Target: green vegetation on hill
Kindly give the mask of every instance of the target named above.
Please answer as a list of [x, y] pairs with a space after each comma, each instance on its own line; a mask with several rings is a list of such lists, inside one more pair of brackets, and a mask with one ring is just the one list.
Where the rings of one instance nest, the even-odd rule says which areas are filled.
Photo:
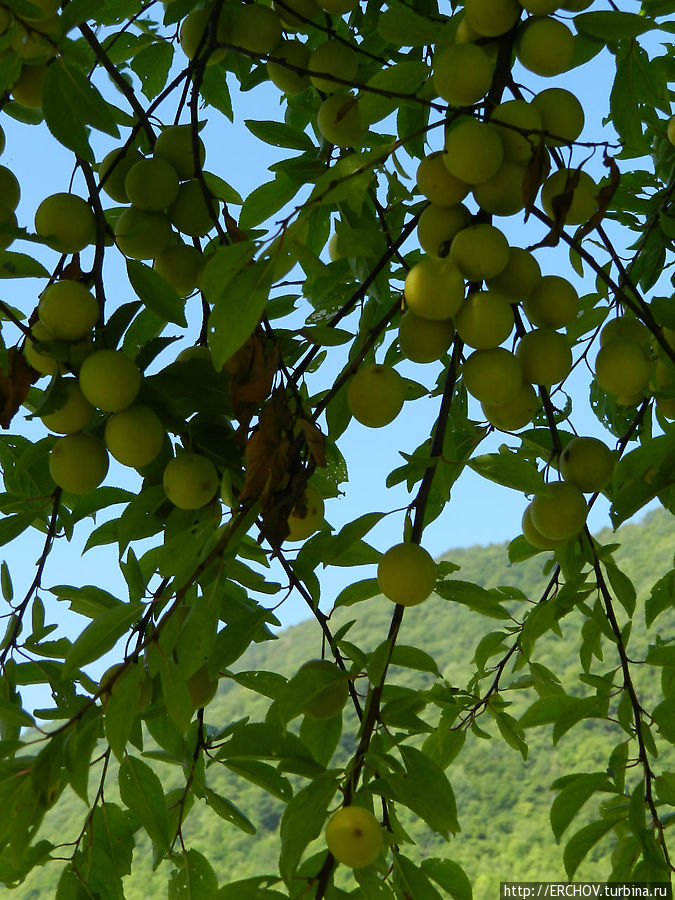
[[[500, 880], [566, 880], [562, 854], [565, 840], [557, 845], [548, 819], [553, 793], [547, 788], [562, 773], [605, 772], [612, 748], [626, 737], [619, 727], [601, 718], [588, 718], [553, 742], [550, 727], [527, 729], [528, 759], [502, 741], [489, 738], [496, 730], [490, 715], [481, 715], [466, 733], [471, 752], [459, 755], [447, 770], [456, 795], [461, 831], [446, 843], [408, 815], [401, 823], [416, 843], [405, 851], [414, 858], [446, 857], [460, 863], [472, 880], [476, 897], [496, 896]], [[258, 832], [253, 836], [214, 816], [197, 799], [182, 830], [187, 843], [206, 854], [223, 882], [262, 872], [276, 874], [277, 829], [285, 805], [213, 759], [211, 785], [246, 815]], [[433, 655], [448, 686], [459, 691], [479, 689], [472, 680], [474, 651], [486, 632], [486, 618], [458, 603], [454, 606], [451, 630], [438, 628], [439, 612], [449, 602], [437, 596], [406, 614], [400, 642]], [[509, 567], [506, 544], [450, 551], [446, 558], [460, 567], [454, 577], [494, 589], [508, 585], [511, 608], [538, 600], [550, 578], [547, 553]], [[631, 577], [641, 605], [654, 572], [672, 569], [675, 531], [673, 517], [661, 510], [646, 517], [643, 523], [620, 528], [621, 549], [616, 553], [617, 564]], [[576, 674], [584, 617], [574, 608], [560, 620], [561, 638], [550, 632], [536, 643], [531, 660], [554, 672], [569, 695], [590, 697], [595, 692], [592, 672], [581, 682]], [[235, 676], [245, 682], [247, 672], [274, 670], [283, 658], [289, 677], [305, 661], [317, 655], [316, 628], [307, 622], [281, 631], [276, 641], [254, 644], [236, 666]], [[270, 701], [232, 679], [222, 679], [220, 693], [207, 710], [207, 726], [220, 730], [244, 717], [262, 721]], [[126, 900], [157, 900], [164, 895], [165, 877], [153, 877], [151, 846], [141, 843], [136, 847], [133, 874], [125, 883]], [[72, 792], [52, 809], [41, 832], [53, 841], [75, 840], [88, 810]], [[374, 650], [390, 615], [390, 605], [378, 597], [359, 605], [359, 645]], [[53, 892], [62, 865], [51, 862], [35, 871], [12, 893], [16, 900], [39, 900]], [[604, 879], [613, 839], [600, 840], [580, 865], [576, 878]], [[395, 667], [396, 678], [383, 700], [395, 700], [397, 690], [443, 684], [431, 674]], [[518, 718], [538, 695], [529, 687], [501, 692], [511, 714]], [[640, 695], [653, 702], [659, 691], [659, 668], [637, 665]], [[345, 728], [335, 753], [336, 764], [344, 763], [350, 754], [349, 741], [357, 726], [353, 712], [346, 712]], [[645, 619], [639, 615], [628, 645], [631, 660], [645, 659], [648, 638], [637, 624]], [[617, 668], [616, 647], [605, 638], [594, 662], [601, 673]], [[667, 640], [675, 620], [671, 607], [657, 619], [657, 630]], [[332, 621], [336, 631], [355, 617], [349, 607], [336, 610]], [[526, 670], [506, 666], [503, 678], [511, 687]], [[585, 823], [597, 802], [592, 800], [564, 837]], [[330, 723], [303, 724], [323, 732], [329, 744]], [[660, 772], [675, 767], [675, 759], [659, 758]], [[175, 782], [163, 784], [165, 792], [181, 784], [182, 774], [177, 768]], [[494, 619], [494, 631], [508, 631], [509, 621]], [[144, 747], [151, 762], [153, 740], [146, 734]], [[610, 544], [615, 537], [609, 532], [598, 535], [601, 544]], [[100, 767], [94, 766], [93, 779], [100, 775]], [[495, 675], [489, 672], [484, 687]]]

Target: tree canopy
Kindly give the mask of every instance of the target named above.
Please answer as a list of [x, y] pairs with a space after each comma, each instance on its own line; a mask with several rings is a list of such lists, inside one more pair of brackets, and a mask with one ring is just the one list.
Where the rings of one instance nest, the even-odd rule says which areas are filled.
[[[451, 8], [431, 1], [277, 0], [272, 3], [12, 0], [0, 8], [0, 76], [7, 143], [35, 135], [69, 159], [69, 189], [53, 193], [46, 173], [34, 173], [41, 200], [22, 222], [21, 183], [10, 163], [0, 166], [0, 338], [0, 542], [14, 546], [38, 532], [43, 549], [27, 590], [15, 591], [18, 570], [10, 555], [1, 567], [5, 630], [0, 645], [0, 884], [16, 886], [37, 866], [59, 867], [57, 900], [121, 900], [140, 837], [152, 842], [153, 864], [173, 900], [312, 898], [470, 899], [471, 883], [451, 851], [463, 825], [453, 789], [453, 762], [469, 760], [476, 741], [490, 738], [527, 757], [529, 729], [553, 726], [554, 741], [589, 718], [605, 726], [606, 764], [599, 771], [569, 773], [554, 782], [551, 840], [563, 840], [568, 878], [600, 840], [613, 842], [608, 881], [669, 881], [672, 867], [666, 832], [675, 802], [675, 774], [667, 769], [673, 730], [675, 653], [658, 629], [674, 602], [675, 569], [656, 568], [644, 608], [615, 555], [619, 544], [595, 539], [586, 523], [589, 508], [604, 494], [614, 529], [654, 500], [675, 512], [675, 313], [666, 269], [672, 264], [675, 121], [670, 118], [675, 1], [645, 0], [638, 12], [591, 0], [468, 0]], [[454, 515], [453, 485], [473, 473], [522, 497], [522, 531], [508, 545], [512, 566], [541, 555], [541, 592], [527, 594], [513, 584], [485, 589], [425, 550], [425, 528]], [[213, 785], [223, 767], [284, 802], [276, 861], [247, 881], [223, 880], [185, 825], [195, 802], [255, 839], [255, 823]], [[365, 454], [371, 431], [410, 418], [422, 397], [435, 409], [430, 429], [385, 478], [392, 495], [366, 497], [368, 511], [335, 529], [323, 501], [343, 496], [350, 479], [344, 431], [360, 428]], [[406, 622], [434, 592], [446, 602], [435, 626], [452, 634], [453, 609], [467, 606], [484, 622], [467, 683], [448, 682], [421, 641], [406, 641]], [[301, 596], [316, 626], [316, 653], [288, 678], [282, 657], [273, 670], [240, 671], [238, 663], [251, 644], [275, 640], [276, 606], [292, 595]], [[114, 591], [105, 569], [96, 584], [53, 584], [46, 575], [64, 543], [84, 532], [86, 548], [107, 547], [118, 561], [125, 592]], [[218, 142], [225, 126], [233, 143], [242, 130], [280, 157], [244, 197], [235, 174], [218, 167]], [[211, 702], [225, 679], [266, 699], [265, 717], [214, 722]], [[567, 616], [579, 623], [570, 640], [578, 680], [564, 684], [536, 643]], [[39, 826], [67, 791], [82, 800], [79, 826], [59, 844], [43, 836]], [[564, 77], [576, 69], [589, 84], [609, 67], [609, 116], [583, 106]], [[358, 605], [378, 595], [392, 613], [375, 649], [360, 642]], [[421, 860], [403, 823], [410, 814], [448, 842], [446, 855]], [[250, 98], [264, 81], [279, 93], [278, 119], [252, 120]], [[322, 596], [319, 571], [328, 566], [354, 572], [333, 603]], [[370, 533], [387, 517], [397, 522], [399, 541], [376, 550]], [[78, 614], [79, 633], [55, 637], [58, 602]], [[431, 687], [393, 683], [393, 668], [432, 675]], [[26, 687], [40, 685], [49, 707], [26, 710]], [[631, 631], [644, 618], [649, 639], [631, 644]], [[574, 821], [592, 797], [595, 813], [581, 828]], [[336, 628], [330, 611], [348, 606], [350, 618]], [[167, 790], [165, 773], [179, 770], [182, 786]], [[553, 272], [542, 250], [563, 248]], [[99, 678], [97, 663], [112, 652], [116, 662]]]

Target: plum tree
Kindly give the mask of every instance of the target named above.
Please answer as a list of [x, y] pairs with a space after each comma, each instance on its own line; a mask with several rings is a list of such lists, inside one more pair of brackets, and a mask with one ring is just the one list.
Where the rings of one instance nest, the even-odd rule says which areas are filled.
[[594, 437], [578, 437], [571, 440], [565, 447], [560, 456], [559, 465], [560, 473], [565, 481], [574, 485], [584, 492], [602, 491], [610, 481], [615, 464], [615, 456], [604, 442]]
[[53, 446], [49, 458], [49, 469], [54, 482], [65, 491], [76, 494], [86, 494], [99, 486], [106, 476], [109, 464], [107, 452], [102, 442], [92, 434], [80, 431], [60, 437]]
[[105, 426], [105, 442], [109, 451], [116, 460], [125, 465], [139, 468], [149, 464], [158, 456], [164, 443], [165, 432], [160, 419], [153, 410], [140, 404], [133, 404], [109, 417]]
[[394, 368], [376, 363], [362, 365], [349, 381], [347, 389], [347, 400], [349, 409], [353, 417], [362, 424], [372, 428], [384, 427], [393, 421], [399, 414], [403, 406], [405, 390], [404, 381]]
[[207, 505], [213, 498], [220, 484], [220, 479], [213, 463], [206, 457], [192, 451], [185, 451], [172, 458], [163, 471], [163, 486], [168, 499], [178, 508], [188, 510], [198, 509]]
[[40, 203], [35, 214], [35, 230], [50, 246], [62, 253], [76, 253], [95, 241], [96, 224], [93, 212], [85, 200], [77, 195], [60, 192], [49, 196]]
[[383, 844], [382, 829], [372, 812], [360, 806], [350, 805], [339, 808], [329, 819], [325, 831], [325, 838], [327, 847], [336, 860], [352, 868], [362, 868], [371, 864], [377, 859]]
[[[462, 0], [449, 4], [298, 0], [166, 0], [162, 3], [14, 0], [0, 6], [3, 102], [0, 106], [0, 521], [3, 626], [0, 641], [0, 887], [61, 899], [170, 895], [288, 898], [490, 896], [495, 875], [481, 860], [498, 858], [493, 816], [477, 794], [473, 811], [454, 798], [459, 774], [475, 770], [476, 736], [490, 737], [490, 761], [502, 772], [500, 749], [536, 759], [538, 733], [585, 749], [589, 715], [597, 724], [585, 767], [556, 758], [550, 842], [562, 842], [560, 879], [667, 883], [672, 873], [672, 753], [671, 562], [668, 553], [648, 553], [651, 577], [633, 586], [621, 525], [653, 504], [675, 513], [675, 320], [672, 309], [674, 245], [673, 3], [591, 4], [591, 0]], [[549, 786], [546, 765], [519, 786], [533, 790], [530, 855], [546, 860], [546, 831], [535, 819]], [[448, 854], [440, 841], [469, 827], [474, 811], [486, 822], [481, 856], [464, 839]], [[446, 546], [503, 537], [476, 570]], [[299, 609], [306, 610], [309, 646], [280, 630]], [[71, 564], [68, 544], [85, 548], [89, 566]], [[452, 647], [452, 666], [433, 649], [439, 635]], [[254, 783], [262, 805], [252, 809], [243, 781]]]
[[62, 379], [51, 396], [51, 404], [56, 404], [52, 411], [43, 413], [40, 417], [46, 428], [57, 433], [66, 434], [80, 431], [88, 425], [94, 413], [94, 408], [84, 396], [77, 380], [73, 377], [67, 377]]
[[301, 711], [307, 718], [320, 720], [336, 716], [345, 706], [349, 695], [348, 684], [345, 674], [335, 663], [324, 659], [314, 659], [306, 662], [299, 668], [299, 674], [311, 675], [311, 695]]
[[418, 605], [426, 600], [432, 592], [436, 583], [436, 566], [430, 554], [420, 545], [410, 542], [403, 542], [390, 547], [382, 556], [377, 567], [377, 580], [382, 593], [393, 602], [404, 607]]
[[475, 185], [488, 180], [496, 174], [502, 164], [504, 157], [504, 147], [498, 130], [494, 125], [477, 121], [472, 118], [460, 122], [446, 134], [444, 162], [450, 173], [460, 180], [470, 185]]
[[97, 301], [81, 282], [67, 280], [53, 282], [41, 294], [38, 306], [39, 319], [52, 337], [59, 340], [76, 341], [88, 335], [98, 319], [99, 311]]
[[80, 369], [79, 383], [84, 395], [93, 406], [105, 412], [118, 412], [125, 409], [135, 401], [140, 389], [142, 377], [139, 368], [131, 358], [121, 351], [102, 349], [93, 352], [85, 358]]
[[289, 531], [285, 538], [290, 541], [301, 541], [305, 540], [318, 530], [323, 522], [325, 509], [323, 498], [315, 485], [309, 483], [305, 489], [303, 498], [295, 506], [288, 517], [287, 522]]

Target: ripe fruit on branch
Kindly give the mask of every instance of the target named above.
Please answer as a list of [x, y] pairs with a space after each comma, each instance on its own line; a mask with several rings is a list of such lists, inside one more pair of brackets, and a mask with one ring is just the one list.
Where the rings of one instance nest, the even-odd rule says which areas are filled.
[[549, 328], [541, 328], [526, 333], [521, 337], [516, 350], [516, 356], [522, 361], [524, 378], [533, 384], [543, 385], [549, 387], [562, 381], [570, 372], [573, 360], [572, 353], [567, 337], [561, 333]]
[[383, 554], [378, 565], [377, 578], [380, 589], [385, 596], [393, 602], [405, 607], [418, 605], [426, 600], [433, 591], [436, 583], [436, 565], [430, 554], [419, 545], [411, 542], [403, 542], [393, 546]]
[[504, 160], [504, 148], [499, 132], [496, 127], [488, 123], [468, 119], [461, 122], [446, 134], [444, 162], [450, 173], [467, 184], [474, 185], [488, 180], [496, 174]]
[[470, 189], [469, 185], [452, 175], [445, 164], [444, 159], [445, 154], [440, 151], [436, 151], [423, 158], [418, 167], [416, 177], [418, 190], [433, 204], [440, 206], [453, 206], [461, 202], [467, 195]]
[[367, 809], [352, 805], [341, 807], [328, 820], [325, 831], [325, 838], [328, 849], [337, 861], [352, 868], [361, 868], [369, 865], [375, 861], [379, 854], [383, 844], [382, 829], [374, 815]]
[[128, 199], [136, 208], [148, 211], [161, 211], [166, 209], [175, 199], [178, 193], [179, 182], [177, 172], [167, 161], [158, 157], [139, 160], [131, 166], [125, 180], [125, 191]]
[[643, 347], [636, 341], [627, 337], [617, 337], [611, 339], [602, 345], [595, 360], [595, 378], [599, 385], [609, 394], [626, 397], [632, 397], [648, 388], [650, 373], [650, 366]]
[[101, 162], [99, 168], [99, 180], [102, 184], [102, 190], [112, 199], [120, 203], [129, 202], [125, 186], [126, 177], [131, 168], [139, 161], [143, 159], [142, 155], [137, 148], [116, 148], [108, 153]]
[[530, 505], [531, 520], [535, 528], [543, 537], [553, 541], [564, 541], [579, 533], [584, 525], [587, 513], [587, 504], [582, 492], [575, 486], [566, 482], [554, 482], [547, 485], [549, 494], [537, 494]]
[[362, 143], [366, 130], [362, 120], [357, 98], [351, 94], [341, 91], [332, 94], [323, 101], [317, 113], [317, 128], [325, 140], [340, 147], [348, 147], [357, 146]]
[[16, 177], [12, 171], [6, 167], [0, 165], [0, 202], [15, 211], [19, 202], [21, 193], [19, 183]]
[[562, 88], [553, 87], [543, 90], [532, 99], [531, 105], [537, 109], [542, 119], [542, 127], [545, 132], [544, 143], [550, 146], [559, 146], [567, 142], [575, 141], [583, 130], [585, 119], [583, 107], [575, 95]]
[[486, 95], [491, 86], [493, 74], [493, 65], [483, 50], [478, 45], [466, 43], [448, 45], [437, 47], [433, 57], [433, 84], [438, 95], [453, 106], [470, 106]]
[[198, 509], [208, 504], [213, 498], [219, 487], [220, 479], [213, 463], [205, 457], [191, 451], [186, 451], [181, 453], [169, 462], [165, 468], [163, 476], [163, 486], [168, 499], [179, 508], [189, 510]]
[[555, 19], [546, 16], [530, 18], [520, 27], [516, 44], [516, 53], [518, 61], [531, 72], [546, 77], [554, 76], [566, 71], [571, 67], [575, 44], [574, 35], [565, 24]]
[[600, 333], [600, 343], [602, 347], [611, 340], [615, 338], [627, 338], [635, 341], [647, 351], [649, 350], [651, 344], [652, 336], [648, 328], [640, 321], [632, 316], [620, 316], [609, 320], [604, 324]]
[[133, 259], [154, 259], [168, 247], [175, 235], [165, 213], [144, 211], [130, 206], [118, 218], [114, 229], [117, 246], [124, 255]]
[[497, 37], [509, 31], [517, 22], [522, 12], [522, 8], [516, 0], [465, 0], [465, 16], [468, 23], [478, 34], [488, 37]]
[[94, 242], [96, 233], [96, 224], [93, 212], [84, 199], [76, 195], [60, 192], [45, 198], [38, 207], [35, 216], [35, 228], [38, 235], [46, 240], [49, 246], [62, 253], [72, 254], [78, 252], [88, 245]]
[[344, 671], [337, 665], [329, 660], [321, 659], [313, 659], [303, 664], [297, 672], [311, 674], [312, 683], [306, 705], [302, 708], [302, 713], [309, 718], [318, 720], [332, 717], [343, 709], [348, 699], [348, 682]]
[[615, 463], [615, 456], [604, 442], [594, 437], [576, 437], [566, 445], [560, 456], [559, 467], [560, 473], [565, 481], [572, 484], [584, 492], [594, 492], [603, 490], [611, 479]]
[[461, 307], [464, 297], [464, 282], [461, 272], [455, 264], [446, 258], [426, 257], [421, 260], [410, 269], [405, 279], [404, 292], [407, 305], [416, 315], [429, 319], [442, 320], [451, 318]]
[[107, 420], [105, 428], [105, 443], [113, 457], [123, 465], [140, 468], [148, 464], [158, 456], [164, 442], [164, 429], [158, 416], [149, 408], [139, 404], [134, 404], [113, 415]]
[[529, 296], [525, 298], [523, 306], [529, 321], [535, 326], [557, 329], [563, 327], [571, 322], [576, 318], [579, 307], [579, 299], [575, 288], [564, 278], [554, 275], [549, 275], [541, 277]]
[[94, 413], [94, 409], [84, 396], [77, 381], [74, 377], [65, 377], [54, 387], [54, 401], [60, 403], [54, 411], [41, 416], [41, 421], [49, 430], [63, 434], [69, 434], [82, 430], [90, 421]]
[[316, 487], [309, 482], [305, 489], [303, 504], [299, 502], [293, 510], [288, 519], [289, 532], [285, 539], [289, 541], [296, 541], [305, 540], [317, 531], [323, 523], [325, 508], [323, 498]]
[[434, 320], [415, 315], [409, 308], [402, 316], [399, 324], [398, 335], [399, 346], [404, 356], [414, 362], [421, 363], [430, 363], [439, 359], [448, 351], [455, 333], [454, 325], [452, 319]]
[[546, 537], [537, 530], [532, 521], [531, 509], [532, 505], [531, 502], [526, 508], [523, 514], [521, 526], [523, 535], [528, 542], [537, 549], [544, 550], [550, 550], [556, 548], [565, 542], [564, 540], [553, 540]]
[[517, 431], [530, 423], [540, 406], [539, 399], [533, 387], [529, 382], [525, 382], [516, 396], [511, 400], [503, 404], [495, 405], [482, 403], [481, 406], [486, 419], [496, 428], [503, 431]]
[[139, 369], [135, 362], [121, 351], [103, 349], [91, 353], [82, 364], [79, 375], [80, 386], [84, 395], [93, 406], [105, 412], [119, 412], [132, 404], [139, 393], [142, 377]]
[[169, 219], [176, 228], [183, 233], [193, 237], [204, 236], [214, 227], [214, 219], [218, 218], [219, 206], [219, 201], [213, 197], [208, 204], [201, 184], [198, 180], [194, 179], [180, 184], [175, 200], [169, 207], [168, 212]]
[[[208, 31], [213, 9], [199, 9], [189, 13], [183, 20], [179, 34], [179, 41], [184, 53], [191, 59], [198, 53], [203, 55], [210, 38]], [[206, 65], [212, 65], [223, 59], [227, 52], [225, 48], [213, 48], [208, 57]], [[215, 37], [216, 41], [224, 41], [227, 36], [223, 19], [217, 23]]]
[[[173, 125], [164, 128], [157, 138], [153, 148], [154, 157], [163, 159], [173, 167], [181, 180], [192, 179], [195, 169], [193, 130], [191, 125]], [[204, 164], [205, 156], [205, 148], [202, 140], [197, 134], [196, 141], [200, 167]]]
[[30, 109], [40, 109], [42, 105], [43, 86], [47, 68], [45, 64], [30, 65], [25, 63], [22, 67], [20, 75], [11, 88], [12, 97], [18, 103]]
[[212, 678], [209, 674], [208, 667], [205, 663], [186, 679], [186, 684], [191, 704], [194, 709], [200, 709], [208, 705], [216, 694], [218, 686], [218, 678]]
[[389, 366], [373, 363], [361, 366], [349, 381], [347, 389], [347, 400], [349, 409], [353, 417], [362, 424], [374, 428], [382, 427], [393, 421], [400, 412], [404, 402], [405, 384], [398, 372]]
[[[282, 91], [289, 94], [296, 94], [308, 87], [310, 83], [308, 76], [285, 66], [277, 62], [268, 61], [266, 65], [270, 80]], [[285, 60], [291, 65], [302, 70], [307, 70], [309, 66], [310, 49], [307, 45], [295, 40], [284, 40], [277, 45], [271, 55], [275, 58]]]
[[275, 11], [268, 7], [255, 3], [251, 3], [246, 5], [236, 6], [229, 12], [228, 24], [229, 34], [226, 41], [236, 47], [240, 47], [252, 53], [261, 55], [273, 52], [281, 39], [282, 33], [281, 20]]
[[525, 163], [530, 160], [536, 147], [540, 141], [539, 132], [543, 126], [541, 114], [536, 107], [524, 100], [514, 99], [498, 104], [491, 113], [490, 120], [496, 127], [503, 143], [505, 160], [518, 163]]
[[469, 225], [470, 219], [470, 214], [467, 208], [461, 203], [450, 206], [439, 206], [435, 204], [431, 204], [424, 209], [419, 218], [417, 228], [417, 235], [421, 248], [431, 256], [447, 256], [451, 240], [461, 230]]
[[493, 177], [474, 186], [473, 191], [474, 198], [482, 210], [491, 214], [501, 216], [512, 216], [524, 209], [523, 188], [525, 169], [521, 166], [506, 159]]
[[455, 317], [455, 324], [458, 335], [464, 343], [473, 348], [484, 349], [498, 346], [509, 336], [514, 324], [514, 317], [511, 305], [505, 297], [494, 291], [478, 291], [469, 295]]
[[176, 290], [180, 296], [185, 297], [194, 291], [197, 286], [199, 277], [204, 261], [201, 253], [195, 246], [182, 243], [173, 244], [156, 257], [153, 263], [153, 268], [169, 282]]
[[291, 29], [302, 32], [307, 31], [320, 15], [320, 10], [314, 0], [279, 0], [279, 2], [273, 1], [273, 8], [281, 18], [282, 22]]
[[533, 254], [526, 250], [516, 247], [510, 247], [509, 257], [506, 267], [497, 275], [486, 279], [488, 288], [499, 292], [509, 297], [513, 302], [527, 298], [532, 293], [542, 276], [539, 264]]
[[92, 329], [98, 318], [98, 305], [94, 297], [81, 283], [69, 280], [55, 281], [45, 289], [40, 297], [38, 308], [39, 319], [54, 339], [61, 340], [76, 341], [85, 337]]
[[562, 220], [564, 224], [575, 225], [587, 222], [596, 211], [598, 206], [597, 199], [598, 188], [596, 182], [583, 170], [559, 169], [551, 174], [544, 183], [541, 193], [541, 203], [547, 215], [554, 219], [558, 220], [558, 212], [562, 213]]
[[24, 354], [27, 361], [32, 368], [37, 372], [43, 375], [51, 375], [56, 373], [59, 369], [59, 363], [48, 353], [38, 349], [35, 344], [43, 342], [48, 343], [54, 340], [53, 336], [39, 319], [31, 327], [31, 337], [27, 337], [24, 349]]
[[58, 486], [71, 493], [80, 494], [94, 490], [105, 478], [108, 468], [108, 454], [102, 442], [92, 435], [82, 432], [75, 432], [57, 440], [50, 454], [49, 466], [52, 477]]
[[508, 263], [510, 251], [507, 239], [501, 231], [492, 225], [480, 223], [461, 230], [452, 241], [449, 258], [465, 277], [471, 281], [481, 281], [485, 279], [493, 278], [503, 271]]
[[514, 399], [519, 393], [523, 384], [523, 374], [522, 363], [514, 354], [502, 347], [483, 350], [476, 350], [464, 362], [462, 372], [463, 383], [467, 391], [480, 402], [490, 405], [501, 405]]
[[325, 73], [344, 80], [340, 81], [322, 77], [318, 74], [309, 76], [311, 83], [320, 91], [326, 94], [332, 94], [338, 91], [344, 91], [347, 86], [343, 81], [350, 83], [355, 80], [358, 69], [358, 57], [352, 47], [342, 41], [335, 39], [330, 39], [320, 44], [310, 55], [308, 67], [310, 72]]

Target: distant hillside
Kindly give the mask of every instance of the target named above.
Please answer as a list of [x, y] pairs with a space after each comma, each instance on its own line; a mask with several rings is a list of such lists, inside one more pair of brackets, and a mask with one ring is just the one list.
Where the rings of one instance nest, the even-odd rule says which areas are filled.
[[[410, 821], [403, 822], [419, 842], [409, 855], [442, 855], [458, 861], [474, 881], [475, 897], [494, 896], [500, 880], [564, 880], [561, 847], [555, 845], [547, 816], [552, 798], [548, 785], [561, 773], [606, 768], [608, 752], [622, 739], [619, 730], [614, 741], [607, 722], [591, 720], [567, 733], [553, 748], [549, 728], [528, 731], [529, 755], [527, 763], [501, 740], [488, 740], [469, 732], [464, 750], [447, 771], [457, 796], [462, 832], [447, 845]], [[284, 805], [222, 767], [214, 786], [242, 809], [259, 830], [255, 837], [242, 833], [196, 804], [185, 825], [186, 838], [212, 861], [222, 883], [260, 872], [276, 872], [277, 828]], [[460, 606], [448, 611], [446, 602], [436, 597], [406, 613], [400, 642], [421, 648], [434, 656], [449, 684], [464, 688], [472, 671], [471, 661], [477, 644], [485, 632], [504, 628], [502, 622], [487, 619]], [[662, 511], [650, 514], [641, 524], [623, 526], [618, 537], [623, 543], [615, 557], [633, 581], [642, 602], [656, 572], [666, 572], [673, 564], [675, 518]], [[457, 577], [489, 587], [508, 585], [521, 591], [531, 600], [536, 600], [549, 579], [543, 572], [546, 554], [509, 568], [504, 544], [450, 551], [446, 557], [461, 567]], [[315, 624], [308, 621], [282, 631], [277, 641], [252, 646], [236, 667], [237, 671], [274, 669], [292, 673], [306, 660], [320, 654], [320, 638]], [[590, 691], [577, 680], [579, 615], [575, 610], [561, 622], [565, 641], [551, 635], [541, 639], [536, 648], [535, 659], [556, 673], [569, 692]], [[220, 728], [247, 715], [254, 721], [265, 716], [266, 700], [230, 682], [225, 681], [216, 700], [208, 710], [207, 721]], [[372, 649], [382, 640], [393, 607], [388, 602], [378, 598], [338, 611], [332, 622], [334, 628], [357, 617], [358, 643]], [[165, 896], [165, 872], [153, 880], [150, 855], [142, 845], [137, 848], [133, 875], [127, 881], [126, 900], [157, 900]], [[65, 794], [42, 828], [45, 837], [67, 840], [78, 834], [86, 810], [80, 799]], [[43, 900], [53, 895], [61, 864], [55, 862], [33, 873], [26, 883], [12, 893], [16, 900]], [[608, 845], [601, 842], [578, 872], [578, 878], [600, 879]], [[339, 754], [343, 760], [353, 751], [356, 721], [347, 713]], [[640, 689], [651, 695], [659, 691], [659, 672], [642, 666]], [[644, 651], [646, 642], [638, 613], [630, 646], [635, 659]], [[400, 683], [432, 684], [434, 678], [405, 669], [397, 672]], [[671, 635], [675, 618], [670, 611], [656, 620], [663, 636]], [[617, 665], [609, 647], [603, 666], [608, 671]], [[513, 709], [523, 708], [535, 699], [530, 692]], [[606, 533], [599, 537], [607, 543], [618, 536]], [[481, 718], [481, 728], [491, 729], [490, 723]]]

